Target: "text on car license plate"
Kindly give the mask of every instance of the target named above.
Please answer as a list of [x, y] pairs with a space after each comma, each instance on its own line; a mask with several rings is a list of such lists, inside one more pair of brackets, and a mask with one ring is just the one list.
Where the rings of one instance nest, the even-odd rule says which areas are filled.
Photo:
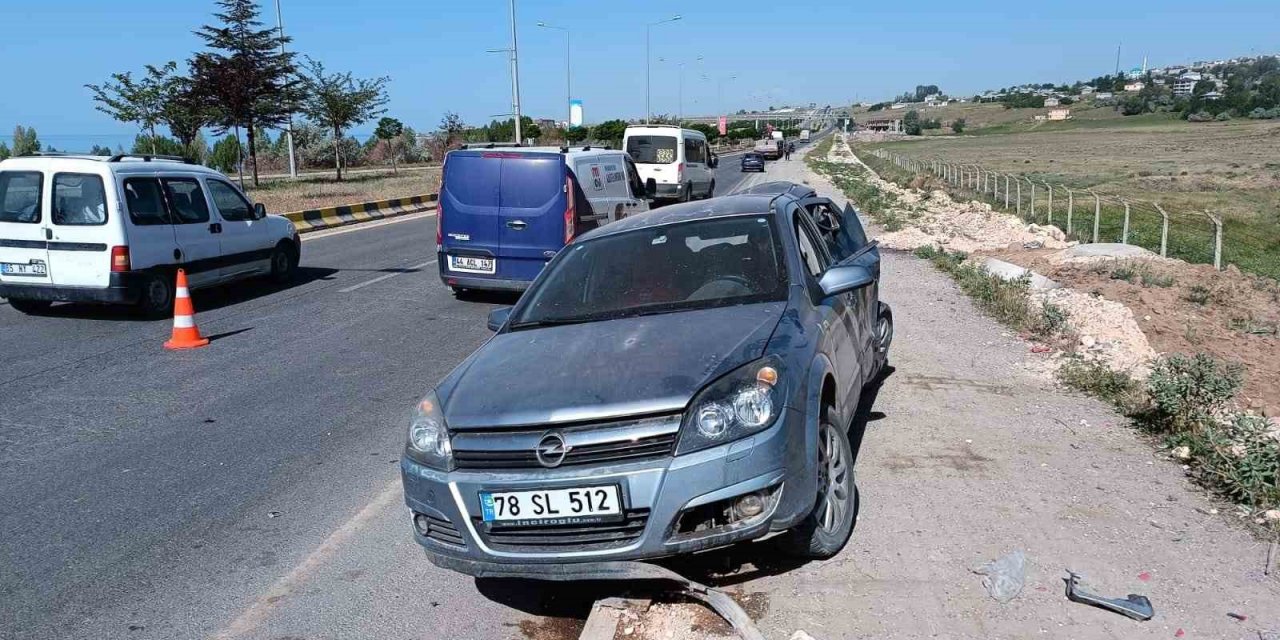
[[509, 492], [480, 492], [480, 499], [484, 522], [525, 520], [534, 519], [538, 520], [591, 517], [622, 514], [617, 485], [580, 488]]
[[41, 261], [33, 261], [27, 264], [15, 263], [0, 263], [0, 272], [9, 275], [29, 275], [42, 276], [47, 274], [47, 265]]
[[449, 258], [449, 266], [451, 270], [456, 271], [489, 274], [495, 273], [496, 262], [494, 258], [490, 258], [467, 256], [451, 256]]

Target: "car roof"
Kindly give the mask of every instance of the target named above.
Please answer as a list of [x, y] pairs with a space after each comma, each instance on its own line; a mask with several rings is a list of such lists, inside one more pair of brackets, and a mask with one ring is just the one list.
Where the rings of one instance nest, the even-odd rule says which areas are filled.
[[128, 157], [119, 159], [115, 157], [83, 155], [37, 155], [13, 157], [0, 162], [0, 169], [42, 171], [47, 170], [101, 174], [111, 173], [115, 174], [148, 173], [159, 171], [206, 175], [216, 177], [226, 178], [225, 174], [201, 165], [163, 159], [155, 159], [145, 160], [140, 157]]
[[644, 213], [631, 216], [604, 226], [583, 235], [581, 239], [594, 239], [640, 229], [691, 221], [748, 214], [763, 215], [771, 215], [775, 214], [774, 201], [786, 194], [741, 194], [713, 198], [706, 200], [674, 204]]
[[695, 129], [684, 128], [677, 125], [661, 124], [647, 124], [643, 125], [631, 125], [627, 126], [624, 134], [638, 133], [645, 134], [667, 133], [669, 134], [679, 132], [696, 135], [705, 138], [705, 134]]
[[485, 146], [467, 147], [449, 152], [478, 152], [482, 153], [491, 152], [517, 154], [561, 154], [574, 159], [586, 157], [625, 154], [622, 150], [605, 147], [592, 147], [588, 146], [572, 147], [540, 146], [529, 147], [503, 146]]

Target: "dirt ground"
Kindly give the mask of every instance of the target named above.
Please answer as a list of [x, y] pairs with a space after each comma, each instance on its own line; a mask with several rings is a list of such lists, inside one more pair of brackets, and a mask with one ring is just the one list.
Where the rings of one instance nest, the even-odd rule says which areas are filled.
[[1208, 265], [1194, 265], [1172, 260], [1123, 260], [1099, 258], [1070, 261], [1055, 259], [1061, 251], [1016, 249], [991, 252], [995, 256], [1031, 269], [1070, 288], [1119, 302], [1130, 308], [1152, 347], [1161, 353], [1208, 353], [1217, 358], [1244, 364], [1247, 374], [1240, 401], [1244, 408], [1261, 411], [1270, 417], [1280, 415], [1280, 318], [1280, 283], [1229, 269], [1221, 273]]
[[265, 180], [258, 189], [247, 184], [248, 195], [253, 199], [264, 204], [270, 213], [283, 213], [433, 193], [437, 189], [440, 177], [439, 167], [415, 168], [402, 169], [398, 175], [382, 172], [358, 172], [346, 176], [342, 182], [335, 181], [332, 173], [321, 175], [306, 175], [296, 180], [284, 179]]
[[[869, 423], [854, 432], [861, 436], [857, 466], [861, 513], [850, 544], [833, 560], [791, 565], [767, 541], [708, 555], [687, 563], [682, 572], [767, 603], [757, 621], [767, 638], [788, 638], [800, 628], [818, 640], [865, 638], [1259, 638], [1261, 633], [1280, 633], [1280, 567], [1264, 576], [1267, 543], [1254, 540], [1226, 511], [1189, 482], [1182, 467], [1126, 426], [1125, 420], [1099, 401], [1064, 392], [1040, 372], [1044, 356], [976, 309], [946, 275], [907, 253], [885, 252], [882, 295], [894, 307], [897, 331], [891, 357], [895, 369], [878, 398]], [[1112, 598], [1136, 592], [1150, 597], [1157, 615], [1142, 623], [1066, 600], [1063, 579], [1068, 568], [1084, 575], [1086, 589]], [[988, 596], [974, 568], [1017, 549], [1025, 552], [1028, 561], [1025, 585], [1015, 600], [1003, 605]], [[770, 178], [807, 180], [823, 194], [844, 201], [828, 182], [806, 171], [799, 159], [770, 166]], [[686, 629], [663, 629], [665, 637], [700, 638], [719, 636], [690, 622]]]

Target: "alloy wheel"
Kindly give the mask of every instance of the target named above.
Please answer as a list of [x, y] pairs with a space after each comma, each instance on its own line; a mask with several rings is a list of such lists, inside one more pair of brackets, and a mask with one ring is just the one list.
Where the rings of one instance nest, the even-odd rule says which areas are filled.
[[845, 453], [839, 442], [839, 437], [832, 425], [824, 423], [819, 444], [819, 467], [820, 471], [819, 494], [820, 509], [819, 524], [824, 531], [833, 532], [840, 528], [844, 515], [849, 508], [850, 496], [846, 486], [847, 475], [849, 470]]

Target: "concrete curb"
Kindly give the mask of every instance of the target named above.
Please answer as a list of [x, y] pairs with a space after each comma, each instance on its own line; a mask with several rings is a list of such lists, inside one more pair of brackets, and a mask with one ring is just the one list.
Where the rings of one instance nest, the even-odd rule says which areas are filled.
[[420, 212], [436, 208], [437, 194], [425, 194], [416, 196], [286, 213], [282, 215], [292, 221], [299, 232], [303, 233]]

